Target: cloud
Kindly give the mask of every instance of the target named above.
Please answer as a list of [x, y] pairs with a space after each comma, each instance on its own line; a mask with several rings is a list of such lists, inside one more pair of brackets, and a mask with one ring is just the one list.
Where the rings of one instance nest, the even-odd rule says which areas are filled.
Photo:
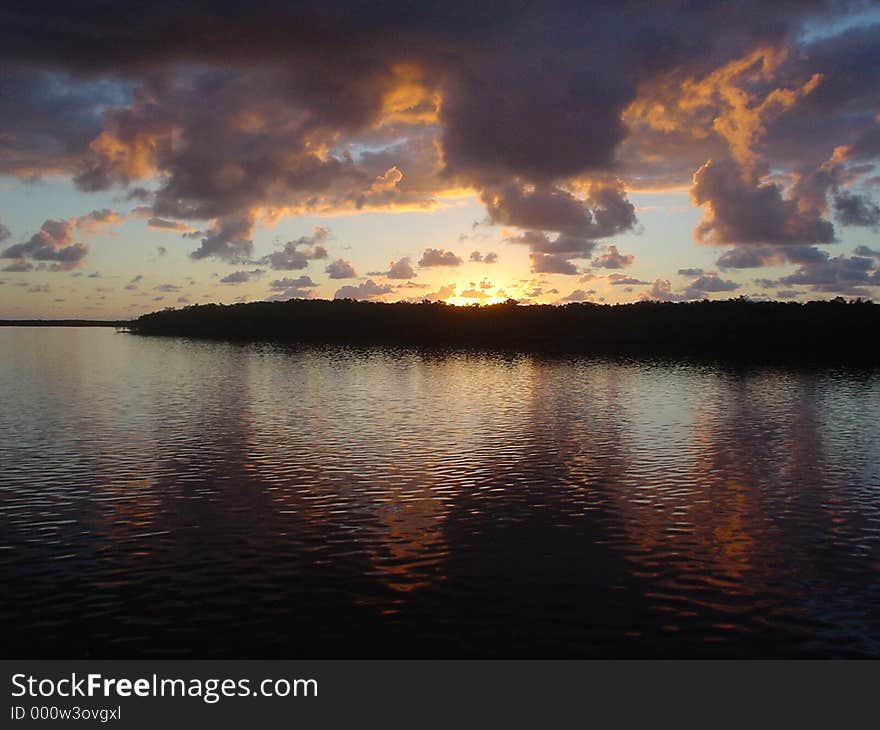
[[613, 286], [636, 285], [649, 283], [627, 275], [617, 274], [610, 274], [608, 277], [609, 283]]
[[611, 236], [631, 229], [636, 223], [635, 208], [628, 200], [619, 180], [606, 184], [592, 183], [585, 198], [578, 198], [570, 191], [548, 185], [531, 188], [513, 182], [485, 190], [481, 195], [491, 222], [536, 231], [555, 231], [573, 237], [592, 240]]
[[375, 298], [394, 291], [393, 285], [380, 285], [371, 279], [368, 279], [355, 286], [351, 285], [343, 286], [335, 292], [334, 299], [345, 299], [362, 300]]
[[688, 298], [684, 295], [673, 292], [671, 283], [668, 279], [656, 278], [652, 284], [649, 290], [641, 294], [640, 299], [647, 301], [657, 300], [662, 301], [682, 301]]
[[678, 275], [689, 277], [697, 277], [703, 275], [704, 270], [700, 268], [684, 268], [677, 271]]
[[[537, 189], [529, 191], [509, 186], [504, 192], [493, 197], [484, 197], [490, 217], [494, 221], [529, 229], [518, 236], [507, 238], [509, 242], [528, 245], [530, 249], [531, 271], [535, 273], [553, 273], [574, 275], [580, 272], [572, 260], [591, 257], [596, 246], [596, 239], [614, 235], [631, 228], [636, 224], [635, 207], [627, 200], [618, 180], [612, 184], [592, 184], [585, 199], [576, 198], [572, 193], [558, 189]], [[599, 260], [614, 264], [625, 265], [626, 256], [620, 257], [616, 247], [612, 247], [615, 255]], [[547, 230], [558, 232], [554, 239], [547, 236]]]
[[271, 290], [281, 291], [293, 288], [315, 288], [320, 285], [315, 282], [307, 275], [305, 275], [295, 278], [286, 277], [269, 282]]
[[556, 254], [532, 253], [530, 256], [531, 265], [530, 272], [535, 273], [558, 274], [567, 275], [576, 275], [580, 272], [577, 266], [564, 256]]
[[463, 263], [462, 259], [451, 251], [446, 251], [442, 249], [429, 248], [424, 250], [423, 254], [417, 265], [421, 267], [452, 266], [458, 266]]
[[180, 232], [187, 232], [191, 230], [191, 227], [180, 221], [172, 221], [157, 217], [150, 217], [147, 221], [147, 226], [153, 229]]
[[800, 245], [835, 242], [834, 226], [811, 209], [803, 210], [796, 200], [784, 198], [780, 186], [774, 183], [750, 183], [746, 181], [740, 168], [729, 162], [715, 162], [709, 161], [695, 173], [691, 196], [694, 203], [705, 208], [704, 218], [694, 231], [698, 241], [715, 245], [734, 244], [759, 244]]
[[613, 269], [625, 268], [633, 264], [635, 260], [634, 256], [630, 254], [621, 254], [615, 245], [609, 245], [605, 252], [599, 256], [594, 256], [591, 262], [592, 266], [600, 268]]
[[15, 264], [11, 264], [6, 270], [25, 271], [29, 259], [41, 262], [52, 262], [49, 266], [50, 270], [65, 271], [78, 267], [82, 264], [88, 252], [88, 245], [73, 241], [73, 231], [76, 219], [68, 220], [57, 220], [49, 219], [44, 222], [39, 231], [27, 241], [8, 247], [0, 253], [0, 258], [9, 258], [18, 260]]
[[585, 259], [591, 256], [596, 246], [595, 241], [561, 233], [551, 239], [546, 233], [539, 231], [527, 231], [519, 235], [507, 238], [507, 242], [529, 246], [532, 273], [556, 273], [568, 275], [578, 274], [579, 270], [571, 259]]
[[125, 218], [117, 212], [106, 208], [99, 210], [93, 210], [89, 213], [85, 215], [72, 218], [71, 221], [76, 228], [90, 234], [94, 234], [98, 232], [103, 228], [109, 226], [118, 225], [124, 222]]
[[564, 297], [559, 300], [561, 302], [580, 302], [589, 300], [590, 294], [585, 291], [581, 289], [576, 289], [568, 295]]
[[396, 261], [390, 261], [389, 270], [382, 275], [392, 279], [413, 279], [417, 274], [413, 268], [409, 257], [404, 257]]
[[276, 293], [269, 297], [269, 301], [286, 301], [290, 299], [303, 299], [311, 297], [313, 289], [319, 287], [307, 274], [296, 278], [291, 278], [285, 277], [281, 279], [275, 280], [270, 283], [270, 289]]
[[498, 254], [495, 252], [487, 252], [484, 254], [479, 251], [472, 251], [469, 257], [469, 261], [478, 263], [493, 264], [498, 262]]
[[233, 216], [217, 220], [204, 235], [198, 248], [189, 255], [194, 259], [201, 259], [214, 257], [234, 262], [246, 259], [253, 251], [252, 235], [255, 221], [252, 214]]
[[856, 247], [853, 251], [853, 253], [859, 256], [869, 256], [874, 257], [880, 259], [880, 250], [871, 248], [867, 246], [861, 245]]
[[721, 279], [715, 272], [709, 272], [698, 277], [692, 281], [685, 287], [684, 294], [687, 298], [696, 298], [708, 293], [727, 292], [731, 292], [739, 289], [741, 285], [731, 280]]
[[[636, 215], [624, 189], [682, 183], [709, 158], [693, 189], [705, 215], [697, 236], [705, 243], [733, 246], [810, 246], [835, 240], [824, 198], [832, 194], [839, 224], [871, 224], [876, 206], [852, 194], [857, 165], [870, 166], [880, 151], [876, 98], [880, 74], [878, 26], [856, 16], [853, 3], [795, 2], [586, 3], [497, 3], [385, 4], [365, 10], [362, 3], [274, 5], [268, 14], [236, 0], [224, 0], [211, 11], [198, 3], [144, 14], [138, 5], [69, 4], [53, 7], [48, 27], [44, 8], [26, 6], [5, 14], [0, 29], [0, 173], [30, 179], [60, 174], [86, 192], [119, 188], [120, 197], [141, 201], [160, 228], [190, 232], [188, 221], [205, 228], [192, 258], [253, 262], [255, 229], [286, 216], [341, 211], [427, 209], [448, 204], [453, 195], [478, 194], [491, 223], [581, 243], [566, 250], [529, 249], [536, 272], [576, 273], [597, 242], [636, 227]], [[289, 243], [259, 264], [277, 270], [297, 270], [328, 254], [322, 243]], [[836, 147], [845, 148], [834, 165], [826, 165]], [[51, 257], [53, 267], [76, 265]], [[822, 33], [804, 33], [821, 22]]]
[[456, 296], [456, 284], [448, 284], [441, 287], [436, 291], [424, 295], [423, 299], [431, 301], [438, 301], [447, 299]]
[[323, 243], [329, 236], [329, 230], [317, 226], [312, 236], [304, 236], [284, 244], [281, 250], [272, 253], [260, 259], [259, 263], [268, 265], [274, 270], [297, 270], [306, 268], [311, 260], [327, 259], [328, 253]]
[[834, 208], [837, 220], [844, 226], [880, 227], [880, 207], [865, 196], [844, 192], [836, 196], [834, 200]]
[[257, 269], [251, 271], [241, 270], [235, 271], [220, 279], [220, 283], [229, 284], [236, 284], [248, 282], [253, 278], [259, 277], [263, 273], [263, 270]]
[[863, 287], [880, 285], [880, 270], [877, 266], [878, 262], [872, 258], [864, 256], [840, 256], [832, 257], [826, 254], [819, 260], [803, 263], [795, 273], [780, 278], [775, 284], [786, 286], [807, 286], [816, 292], [827, 292], [864, 296], [868, 293]]
[[677, 302], [703, 298], [706, 294], [737, 291], [742, 285], [733, 281], [720, 278], [715, 272], [700, 273], [693, 281], [687, 284], [683, 291], [679, 292], [674, 291], [669, 280], [661, 278], [656, 278], [651, 285], [650, 289], [640, 295], [640, 299], [647, 300], [673, 301]]
[[717, 265], [722, 269], [735, 269], [777, 266], [786, 263], [802, 263], [823, 261], [827, 258], [827, 254], [814, 246], [786, 246], [743, 246], [723, 252], [716, 261]]
[[353, 278], [357, 276], [354, 268], [351, 263], [340, 258], [330, 263], [325, 270], [331, 279], [340, 279]]
[[488, 298], [489, 296], [486, 292], [480, 289], [469, 288], [462, 291], [459, 295], [460, 297], [468, 299], [476, 299], [480, 300]]

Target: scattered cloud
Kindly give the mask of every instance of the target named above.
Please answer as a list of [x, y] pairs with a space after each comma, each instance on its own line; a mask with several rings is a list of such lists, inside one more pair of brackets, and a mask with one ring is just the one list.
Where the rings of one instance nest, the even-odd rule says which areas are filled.
[[625, 268], [632, 265], [636, 258], [630, 254], [621, 254], [615, 245], [609, 245], [603, 254], [593, 257], [591, 262], [592, 266], [600, 268], [613, 269]]
[[231, 273], [220, 279], [220, 283], [229, 284], [238, 284], [247, 282], [254, 278], [257, 278], [265, 272], [259, 269], [249, 271], [245, 270], [239, 270]]
[[331, 279], [340, 279], [355, 278], [357, 275], [352, 263], [341, 258], [329, 263], [325, 270]]
[[423, 254], [417, 265], [421, 267], [458, 266], [463, 263], [462, 259], [451, 251], [447, 251], [443, 249], [429, 248], [424, 250]]
[[339, 288], [334, 295], [334, 299], [348, 299], [359, 300], [372, 299], [390, 293], [394, 291], [394, 287], [390, 285], [383, 285], [377, 284], [373, 279], [369, 279], [356, 285], [349, 285]]
[[8, 247], [0, 253], [0, 258], [18, 260], [13, 264], [8, 265], [5, 270], [14, 271], [28, 270], [29, 261], [48, 262], [48, 269], [55, 271], [68, 271], [81, 265], [88, 252], [88, 245], [73, 241], [73, 233], [77, 219], [63, 220], [48, 219], [44, 222], [39, 231], [26, 241]]

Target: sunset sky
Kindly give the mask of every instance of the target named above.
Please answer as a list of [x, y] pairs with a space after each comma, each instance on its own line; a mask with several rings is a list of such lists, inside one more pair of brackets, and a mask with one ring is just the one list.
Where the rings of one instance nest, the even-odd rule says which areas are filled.
[[0, 7], [0, 318], [58, 317], [127, 318], [168, 306], [297, 297], [346, 297], [384, 301], [438, 299], [458, 304], [516, 299], [525, 302], [680, 300], [737, 296], [797, 300], [880, 295], [880, 2], [755, 1], [551, 2], [189, 2], [176, 5], [82, 0], [78, 2], [10, 2]]

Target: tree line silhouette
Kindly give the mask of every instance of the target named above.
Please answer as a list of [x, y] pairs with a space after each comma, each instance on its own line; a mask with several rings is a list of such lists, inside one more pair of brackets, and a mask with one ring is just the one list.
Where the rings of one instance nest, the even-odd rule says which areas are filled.
[[742, 297], [723, 301], [702, 301], [679, 303], [650, 301], [618, 305], [575, 303], [563, 305], [518, 305], [514, 300], [492, 305], [459, 307], [438, 302], [386, 303], [345, 300], [296, 300], [225, 305], [211, 304], [159, 311], [139, 317], [128, 325], [132, 332], [143, 335], [165, 335], [238, 340], [454, 346], [589, 352], [593, 351], [660, 350], [687, 352], [766, 352], [776, 354], [870, 358], [880, 324], [880, 306], [862, 299], [801, 302], [752, 301]]

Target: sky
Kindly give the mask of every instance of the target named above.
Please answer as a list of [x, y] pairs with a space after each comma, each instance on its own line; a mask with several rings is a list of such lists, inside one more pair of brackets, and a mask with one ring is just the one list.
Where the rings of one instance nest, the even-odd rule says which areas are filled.
[[0, 10], [0, 318], [128, 318], [159, 309], [213, 302], [331, 298], [485, 304], [512, 298], [531, 303], [670, 301], [737, 297], [797, 301], [880, 296], [880, 3], [807, 0], [543, 2], [488, 0], [481, 2], [187, 2], [170, 5], [100, 0], [45, 2], [5, 2]]

